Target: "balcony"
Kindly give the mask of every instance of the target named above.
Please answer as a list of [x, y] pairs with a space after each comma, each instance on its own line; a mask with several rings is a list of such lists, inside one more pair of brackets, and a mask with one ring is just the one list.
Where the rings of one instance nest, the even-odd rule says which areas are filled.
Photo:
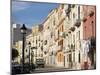
[[72, 31], [67, 32], [70, 34], [71, 32]]
[[49, 51], [44, 51], [45, 56], [48, 52]]
[[70, 44], [69, 46], [68, 44], [68, 48], [72, 50], [75, 50], [75, 45], [74, 44]]
[[67, 17], [71, 11], [71, 5], [69, 3], [68, 7], [69, 8], [65, 10]]
[[41, 46], [41, 50], [43, 51], [43, 46]]
[[43, 46], [43, 50], [44, 54], [47, 54], [48, 52], [48, 46]]
[[85, 16], [83, 19], [83, 22], [86, 22], [87, 20], [87, 18]]
[[91, 17], [94, 15], [94, 11], [90, 11], [89, 14], [90, 18]]
[[80, 27], [81, 23], [81, 19], [77, 19], [75, 23], [76, 28], [77, 27]]
[[71, 10], [69, 7], [65, 12], [66, 12], [66, 15], [70, 15], [69, 14]]
[[52, 50], [50, 53], [49, 51], [49, 55], [52, 56], [53, 54]]
[[58, 51], [58, 46], [56, 44], [55, 47], [54, 45], [52, 50], [54, 54], [55, 56]]
[[66, 38], [67, 35], [66, 32], [60, 32], [59, 35], [60, 37], [65, 38]]
[[60, 45], [61, 46], [58, 46], [57, 50], [59, 51], [63, 49], [64, 48]]
[[47, 40], [45, 40], [44, 43], [44, 45], [47, 45]]
[[75, 6], [75, 4], [72, 4], [72, 8], [76, 7]]
[[73, 33], [75, 31], [75, 27], [71, 27], [70, 29]]

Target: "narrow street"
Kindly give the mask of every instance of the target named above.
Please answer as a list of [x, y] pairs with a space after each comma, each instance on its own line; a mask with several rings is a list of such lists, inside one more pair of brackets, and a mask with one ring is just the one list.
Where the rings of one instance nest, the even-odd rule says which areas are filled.
[[71, 70], [70, 69], [62, 67], [47, 67], [43, 68], [38, 68], [34, 70], [36, 71], [30, 73], [39, 73], [52, 72], [59, 72], [64, 71], [62, 72], [67, 71]]

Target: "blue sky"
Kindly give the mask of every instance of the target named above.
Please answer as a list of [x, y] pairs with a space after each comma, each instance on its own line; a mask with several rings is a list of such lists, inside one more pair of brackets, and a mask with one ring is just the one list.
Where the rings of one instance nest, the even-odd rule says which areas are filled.
[[33, 27], [31, 26], [39, 24], [43, 23], [43, 22], [46, 18], [49, 12], [53, 9], [59, 6], [59, 4], [53, 3], [44, 3], [32, 2], [28, 2], [16, 1], [12, 1], [12, 22], [15, 23], [23, 24], [24, 23], [29, 27]]

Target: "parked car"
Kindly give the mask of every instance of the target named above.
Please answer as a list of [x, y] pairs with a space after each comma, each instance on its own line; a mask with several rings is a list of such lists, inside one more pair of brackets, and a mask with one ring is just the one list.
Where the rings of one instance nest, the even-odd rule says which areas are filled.
[[36, 63], [37, 67], [42, 67], [42, 69], [45, 65], [45, 62], [43, 58], [38, 58], [37, 60], [36, 58]]

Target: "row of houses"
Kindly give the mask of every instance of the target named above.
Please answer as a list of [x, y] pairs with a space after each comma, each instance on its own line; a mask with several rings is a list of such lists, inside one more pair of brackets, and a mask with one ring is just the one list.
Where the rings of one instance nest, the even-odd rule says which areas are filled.
[[[59, 7], [56, 8], [51, 11], [48, 15], [46, 19], [42, 24], [38, 25], [32, 27], [32, 33], [26, 36], [26, 46], [25, 50], [26, 61], [24, 62], [28, 62], [29, 56], [28, 52], [30, 48], [31, 50], [31, 62], [33, 62], [34, 63], [36, 58], [40, 58], [40, 57], [44, 58], [46, 64], [45, 65], [56, 67], [64, 67], [74, 69], [83, 69], [84, 67], [87, 63], [90, 68], [95, 68], [96, 60], [96, 23], [96, 10], [95, 6], [82, 5], [66, 4], [60, 4]], [[21, 47], [22, 43], [18, 43], [21, 41], [16, 42], [20, 45]], [[19, 52], [20, 52], [22, 48], [18, 48]], [[21, 53], [19, 59], [19, 63], [21, 58]], [[31, 44], [31, 46], [29, 46], [29, 41]]]

